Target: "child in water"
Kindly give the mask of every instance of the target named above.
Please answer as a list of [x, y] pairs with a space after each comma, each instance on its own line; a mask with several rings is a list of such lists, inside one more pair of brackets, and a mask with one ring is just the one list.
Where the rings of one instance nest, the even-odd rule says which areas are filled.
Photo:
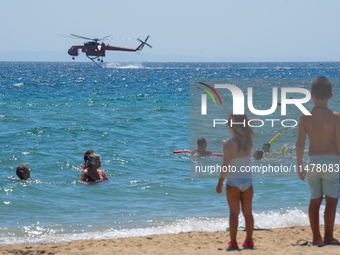
[[262, 150], [265, 152], [269, 152], [270, 150], [270, 145], [271, 147], [270, 143], [265, 142], [264, 144], [263, 142]]
[[[227, 176], [226, 194], [230, 212], [229, 220], [230, 238], [231, 239], [228, 244], [228, 249], [238, 249], [236, 238], [238, 226], [238, 217], [240, 210], [240, 202], [242, 206], [242, 212], [245, 218], [246, 230], [246, 239], [242, 246], [245, 248], [254, 248], [254, 243], [252, 239], [254, 225], [254, 221], [252, 213], [252, 199], [253, 195], [252, 176], [251, 172], [240, 172], [240, 168], [243, 166], [250, 166], [251, 150], [253, 145], [254, 133], [250, 126], [243, 126], [242, 122], [248, 123], [248, 119], [247, 115], [234, 115], [231, 113], [228, 118], [228, 125], [230, 134], [234, 137], [230, 140], [223, 142], [223, 149], [224, 155], [222, 169], [218, 183], [216, 189], [216, 193], [223, 193], [222, 189], [224, 180]], [[231, 167], [235, 168], [236, 172], [232, 171], [232, 172], [222, 170]]]
[[[253, 156], [255, 160], [266, 161], [277, 161], [282, 160], [285, 158], [278, 159], [280, 158], [269, 158], [263, 157], [264, 152], [262, 150], [258, 149], [254, 151]], [[277, 154], [279, 153], [275, 153], [273, 154]]]
[[259, 160], [264, 159], [263, 156], [263, 151], [258, 149], [253, 153], [253, 156], [255, 160]]
[[210, 150], [206, 150], [207, 144], [207, 142], [205, 138], [199, 138], [197, 141], [198, 148], [196, 149], [191, 150], [191, 154], [193, 154], [197, 156], [205, 156], [212, 155], [212, 152]]
[[30, 178], [30, 169], [28, 167], [28, 163], [24, 163], [22, 164], [21, 164], [17, 167], [16, 172], [17, 176], [22, 180], [26, 180]]

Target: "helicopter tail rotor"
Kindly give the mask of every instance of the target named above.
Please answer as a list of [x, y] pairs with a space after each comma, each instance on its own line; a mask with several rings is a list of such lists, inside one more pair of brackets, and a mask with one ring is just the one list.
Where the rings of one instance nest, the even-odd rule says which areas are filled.
[[141, 44], [138, 49], [138, 51], [141, 51], [144, 47], [146, 45], [151, 48], [153, 47], [151, 45], [147, 43], [147, 39], [148, 40], [150, 36], [148, 35], [146, 39], [143, 41], [141, 39], [137, 38], [137, 40], [141, 42]]

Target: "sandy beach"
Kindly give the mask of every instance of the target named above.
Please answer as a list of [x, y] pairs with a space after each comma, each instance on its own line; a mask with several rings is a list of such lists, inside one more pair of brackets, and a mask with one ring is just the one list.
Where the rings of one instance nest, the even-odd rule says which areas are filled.
[[[175, 234], [166, 234], [103, 240], [82, 240], [70, 242], [37, 244], [9, 245], [0, 247], [0, 254], [94, 254], [202, 254], [206, 255], [213, 254], [224, 254], [226, 251], [229, 254], [295, 254], [339, 254], [339, 246], [329, 245], [321, 247], [313, 246], [292, 246], [299, 240], [311, 240], [311, 231], [309, 226], [301, 226], [266, 230], [260, 230], [254, 231], [254, 240], [256, 248], [252, 250], [241, 249], [237, 251], [227, 251], [227, 244], [229, 237], [229, 233], [220, 231], [216, 232], [191, 232]], [[238, 241], [240, 248], [245, 236], [245, 231], [238, 231]], [[334, 233], [335, 238], [340, 238], [340, 226], [336, 226]], [[320, 230], [323, 232], [323, 225]]]

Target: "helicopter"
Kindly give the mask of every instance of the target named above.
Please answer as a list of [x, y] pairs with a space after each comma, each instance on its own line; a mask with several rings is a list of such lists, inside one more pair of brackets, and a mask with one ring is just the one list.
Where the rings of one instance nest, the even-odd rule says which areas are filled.
[[138, 52], [142, 50], [144, 47], [146, 45], [151, 48], [153, 47], [146, 42], [150, 38], [149, 34], [144, 41], [138, 38], [136, 39], [141, 43], [136, 49], [113, 46], [108, 45], [110, 44], [99, 43], [100, 41], [109, 40], [135, 39], [133, 38], [107, 38], [111, 35], [104, 37], [100, 39], [96, 38], [90, 38], [73, 34], [69, 34], [72, 36], [59, 35], [61, 36], [74, 38], [81, 39], [90, 40], [81, 45], [73, 46], [67, 51], [74, 61], [75, 57], [79, 55], [78, 51], [80, 48], [82, 53], [83, 51], [87, 57], [100, 67], [102, 67], [95, 62], [95, 58], [96, 59], [101, 62], [103, 62], [103, 57], [105, 57], [105, 50], [117, 51]]

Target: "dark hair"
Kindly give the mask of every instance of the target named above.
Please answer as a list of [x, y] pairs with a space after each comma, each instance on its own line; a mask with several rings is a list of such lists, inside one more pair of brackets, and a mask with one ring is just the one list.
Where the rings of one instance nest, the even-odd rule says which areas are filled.
[[266, 142], [262, 144], [266, 146], [270, 149], [271, 144], [267, 142]]
[[207, 143], [205, 138], [199, 138], [197, 141], [197, 145], [200, 146], [206, 143]]
[[91, 166], [95, 165], [96, 159], [96, 157], [100, 157], [100, 156], [99, 154], [95, 154], [93, 153], [89, 155], [88, 158], [87, 163], [87, 167], [93, 167]]
[[263, 158], [263, 151], [259, 149], [257, 149], [256, 151], [255, 149], [254, 155], [255, 153], [259, 155], [259, 159]]
[[[228, 119], [228, 124], [230, 128], [232, 128], [236, 137], [236, 141], [238, 150], [243, 150], [245, 153], [249, 148], [253, 147], [254, 133], [252, 129], [248, 124], [249, 119], [247, 115], [246, 114], [242, 115], [234, 115], [230, 112]], [[238, 124], [230, 126], [232, 122], [236, 123], [237, 122]], [[240, 124], [238, 123], [244, 123], [244, 125]]]
[[17, 176], [21, 179], [23, 179], [23, 174], [27, 171], [29, 171], [28, 164], [29, 163], [25, 163], [21, 164], [17, 167], [16, 172]]
[[84, 157], [85, 165], [87, 160], [88, 160], [89, 156], [89, 155], [94, 153], [94, 150], [89, 150], [84, 153]]
[[311, 92], [312, 92], [316, 99], [322, 100], [327, 99], [331, 96], [332, 90], [332, 84], [330, 80], [328, 78], [324, 77], [318, 77], [313, 80], [311, 88]]

